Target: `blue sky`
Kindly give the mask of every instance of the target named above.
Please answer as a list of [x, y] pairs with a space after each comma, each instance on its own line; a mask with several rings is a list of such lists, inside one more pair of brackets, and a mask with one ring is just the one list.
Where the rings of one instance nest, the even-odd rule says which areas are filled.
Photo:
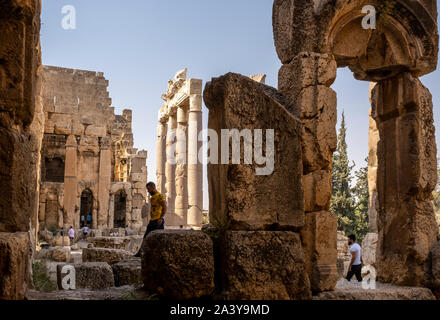
[[[155, 155], [157, 112], [162, 104], [161, 95], [166, 90], [167, 82], [179, 70], [187, 66], [189, 77], [203, 79], [204, 83], [227, 72], [233, 72], [249, 75], [263, 73], [267, 74], [267, 84], [276, 87], [278, 71], [281, 65], [275, 51], [272, 30], [272, 0], [92, 0], [43, 0], [41, 41], [44, 64], [78, 69], [101, 71], [109, 81], [109, 91], [118, 115], [125, 108], [133, 109], [133, 129], [136, 148], [148, 150], [148, 163], [149, 179], [155, 181]], [[345, 113], [348, 129], [347, 138], [350, 159], [360, 166], [367, 155], [368, 137], [369, 83], [355, 80], [348, 69], [339, 69], [337, 81], [332, 87], [338, 93], [338, 122], [343, 109]], [[433, 95], [436, 126], [440, 125], [440, 73], [437, 71], [422, 78], [424, 85], [428, 87]], [[61, 11], [64, 5], [72, 5], [76, 8], [77, 20], [76, 30], [64, 30], [61, 26], [63, 15]], [[204, 108], [204, 123], [206, 127], [208, 110]], [[205, 208], [207, 208], [207, 186], [205, 185]]]

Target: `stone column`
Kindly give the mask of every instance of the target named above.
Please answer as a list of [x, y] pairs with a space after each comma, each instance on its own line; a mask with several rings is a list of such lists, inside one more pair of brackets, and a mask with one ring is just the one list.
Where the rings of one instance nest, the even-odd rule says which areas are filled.
[[299, 114], [303, 125], [302, 136], [303, 183], [304, 191], [305, 227], [301, 232], [306, 259], [306, 268], [309, 275], [313, 292], [316, 293], [324, 291], [333, 290], [338, 279], [337, 264], [337, 217], [329, 212], [332, 193], [332, 157], [337, 145], [336, 123], [337, 119], [336, 109], [337, 105], [336, 93], [330, 87], [336, 77], [337, 64], [332, 55], [310, 52], [299, 54], [288, 63], [283, 65], [279, 73], [279, 90], [287, 97], [290, 110], [293, 114]]
[[176, 191], [175, 208], [177, 219], [177, 225], [182, 226], [187, 226], [188, 202], [188, 194], [187, 149], [188, 112], [187, 106], [180, 106], [177, 111], [177, 121], [178, 125], [176, 135], [177, 142], [176, 143], [176, 159], [177, 161], [176, 166], [175, 181]]
[[109, 210], [108, 219], [108, 228], [114, 228], [114, 204], [115, 196], [116, 195], [112, 194], [110, 196]]
[[[377, 213], [379, 208], [377, 188], [377, 171], [378, 167], [377, 152], [377, 148], [380, 138], [376, 122], [372, 115], [372, 109], [370, 109], [369, 116], [369, 141], [368, 164], [368, 176], [369, 198], [368, 217], [369, 215], [369, 233], [364, 238], [362, 245], [362, 256], [363, 264], [366, 266], [370, 265], [374, 267], [376, 266], [376, 258], [378, 234], [377, 225]], [[376, 83], [372, 82], [370, 85], [370, 105], [377, 105], [377, 101], [373, 101], [373, 97], [372, 93]]]
[[156, 165], [157, 187], [159, 192], [165, 195], [165, 191], [166, 178], [165, 174], [166, 168], [166, 155], [167, 137], [168, 123], [167, 125], [168, 118], [161, 118], [158, 124], [157, 129], [157, 133], [158, 139], [157, 137], [156, 154]]
[[202, 130], [202, 95], [191, 95], [190, 98], [189, 121], [188, 132], [188, 202], [189, 206], [188, 213], [188, 225], [193, 226], [201, 226], [202, 220], [203, 198], [203, 167], [198, 158], [198, 153], [202, 146], [202, 142], [198, 138], [199, 134]]
[[378, 161], [377, 180], [377, 187], [379, 206], [377, 223], [378, 233], [377, 255], [376, 260], [378, 281], [408, 286], [426, 286], [426, 274], [430, 250], [436, 241], [438, 229], [431, 201], [433, 191], [437, 183], [437, 154], [433, 113], [432, 96], [419, 80], [408, 73], [403, 73], [395, 77], [378, 82], [373, 91], [373, 115], [376, 121], [380, 137], [377, 150]]
[[66, 146], [65, 168], [64, 189], [64, 210], [65, 214], [63, 222], [65, 228], [70, 228], [70, 226], [74, 226], [75, 228], [79, 228], [79, 217], [76, 217], [75, 207], [77, 200], [77, 143], [76, 139], [74, 135], [70, 135], [67, 139]]
[[107, 138], [103, 138], [101, 143], [100, 158], [99, 174], [98, 185], [98, 206], [99, 210], [97, 215], [97, 219], [98, 229], [103, 229], [108, 227], [107, 223], [109, 211], [109, 195], [111, 184], [111, 172], [112, 168], [111, 163], [111, 158], [112, 154], [110, 148], [110, 143]]
[[165, 186], [166, 192], [167, 210], [166, 221], [166, 225], [173, 226], [177, 225], [177, 220], [175, 212], [175, 200], [176, 196], [175, 181], [176, 157], [175, 155], [176, 147], [175, 142], [176, 138], [177, 120], [177, 116], [174, 110], [174, 114], [170, 114], [169, 123], [169, 131], [167, 135], [166, 144], [166, 188]]

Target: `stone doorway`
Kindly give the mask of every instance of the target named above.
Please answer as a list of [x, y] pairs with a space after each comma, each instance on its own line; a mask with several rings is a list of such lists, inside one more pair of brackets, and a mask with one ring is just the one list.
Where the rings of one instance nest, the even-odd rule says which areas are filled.
[[[321, 239], [333, 239], [334, 229], [329, 227], [330, 213], [332, 155], [336, 148], [336, 93], [330, 88], [336, 77], [336, 68], [347, 67], [353, 72], [355, 79], [377, 83], [371, 90], [372, 116], [378, 130], [376, 187], [377, 229], [373, 226], [371, 232], [376, 231], [377, 237], [376, 264], [378, 281], [400, 285], [418, 286], [427, 284], [428, 278], [427, 270], [430, 249], [436, 241], [438, 231], [431, 202], [431, 194], [437, 182], [436, 165], [436, 146], [432, 110], [432, 96], [418, 78], [436, 69], [438, 52], [438, 37], [435, 19], [437, 12], [433, 1], [386, 1], [372, 0], [367, 3], [375, 8], [377, 21], [373, 29], [365, 28], [363, 10], [367, 2], [362, 0], [343, 1], [337, 6], [327, 1], [275, 0], [273, 20], [275, 43], [278, 55], [283, 64], [279, 73], [279, 90], [285, 94], [292, 109], [300, 115], [303, 125], [303, 180], [305, 201], [306, 225], [303, 231], [304, 238], [309, 240], [305, 246], [306, 258], [314, 291], [326, 291], [330, 286], [326, 280], [332, 272], [336, 254], [335, 248], [325, 247]], [[335, 254], [329, 254], [331, 248]]]
[[93, 219], [93, 193], [89, 190], [87, 189], [82, 192], [81, 197], [80, 218], [80, 227], [83, 228], [86, 223], [89, 227], [92, 225]]
[[114, 228], [125, 228], [126, 226], [126, 210], [127, 194], [122, 190], [115, 195], [114, 212]]

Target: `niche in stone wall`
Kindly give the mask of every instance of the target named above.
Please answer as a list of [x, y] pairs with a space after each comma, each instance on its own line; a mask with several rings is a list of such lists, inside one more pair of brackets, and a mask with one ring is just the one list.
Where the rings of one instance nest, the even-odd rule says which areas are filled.
[[93, 223], [92, 219], [93, 207], [93, 193], [89, 189], [85, 189], [82, 193], [81, 196], [80, 217], [80, 225], [82, 229], [86, 224], [90, 227]]
[[50, 182], [63, 183], [64, 181], [65, 164], [64, 161], [61, 157], [56, 157], [52, 158], [46, 157], [45, 160], [45, 164], [44, 169], [45, 167], [44, 181], [46, 182]]
[[114, 211], [114, 227], [117, 228], [125, 228], [126, 226], [126, 207], [127, 197], [126, 192], [122, 190], [115, 194]]

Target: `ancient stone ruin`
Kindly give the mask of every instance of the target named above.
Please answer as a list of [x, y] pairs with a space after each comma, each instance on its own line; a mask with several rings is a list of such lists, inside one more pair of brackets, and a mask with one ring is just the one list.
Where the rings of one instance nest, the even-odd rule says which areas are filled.
[[39, 157], [41, 142], [41, 121], [41, 57], [39, 36], [41, 4], [39, 0], [29, 0], [25, 1], [2, 1], [0, 15], [0, 25], [2, 31], [0, 35], [0, 111], [0, 139], [1, 143], [0, 154], [0, 182], [1, 186], [0, 209], [0, 298], [5, 299], [22, 299], [26, 296], [28, 284], [32, 282], [30, 276], [30, 262], [32, 250], [34, 244], [38, 206], [38, 197]]
[[87, 223], [90, 229], [124, 228], [139, 229], [145, 224], [147, 215], [142, 216], [142, 209], [146, 210], [146, 191], [145, 186], [147, 182], [146, 151], [138, 151], [133, 147], [132, 110], [124, 110], [122, 115], [115, 115], [107, 89], [108, 82], [101, 73], [44, 66], [42, 74], [43, 88], [44, 132], [41, 159], [41, 177], [39, 215], [40, 229], [61, 228], [68, 229], [71, 225], [76, 229], [83, 228]]
[[[101, 73], [42, 66], [39, 46], [40, 0], [2, 1], [0, 16], [0, 46], [0, 160], [2, 191], [0, 198], [0, 299], [41, 298], [32, 290], [31, 261], [45, 261], [60, 290], [63, 286], [66, 264], [77, 271], [79, 295], [90, 296], [81, 289], [112, 290], [119, 286], [142, 283], [148, 293], [176, 299], [353, 299], [432, 299], [440, 296], [440, 243], [431, 201], [437, 178], [436, 146], [431, 95], [418, 78], [437, 69], [438, 45], [437, 9], [435, 0], [350, 0], [274, 0], [273, 27], [276, 50], [282, 63], [277, 90], [264, 84], [264, 75], [248, 77], [233, 73], [214, 78], [205, 85], [203, 97], [209, 112], [208, 128], [220, 137], [226, 129], [228, 135], [214, 147], [227, 161], [208, 164], [210, 223], [200, 231], [167, 230], [153, 232], [143, 240], [141, 235], [147, 221], [145, 185], [147, 179], [146, 152], [134, 150], [130, 110], [115, 116], [107, 89], [108, 82]], [[337, 217], [330, 212], [332, 156], [336, 148], [337, 97], [331, 87], [338, 67], [349, 67], [356, 79], [371, 82], [370, 140], [369, 145], [370, 232], [364, 240], [364, 264], [375, 267], [380, 283], [376, 291], [363, 291], [359, 288], [336, 289], [338, 280], [346, 271], [347, 258], [344, 235], [337, 233]], [[167, 229], [196, 228], [202, 224], [202, 166], [197, 160], [200, 143], [197, 138], [202, 129], [202, 80], [188, 79], [185, 68], [170, 81], [159, 115], [157, 150], [157, 185], [168, 201]], [[53, 237], [46, 228], [82, 227], [90, 215], [94, 236], [66, 246], [65, 237], [55, 238], [51, 249], [38, 248], [36, 236]], [[362, 28], [362, 8], [368, 4], [377, 8], [377, 29]], [[137, 230], [132, 235], [103, 237], [95, 236], [118, 227]], [[231, 161], [230, 153], [237, 141], [245, 146], [239, 149], [239, 162]], [[273, 168], [268, 174], [260, 174], [265, 159], [273, 159]], [[142, 247], [142, 259], [131, 258]], [[56, 296], [63, 297], [69, 294], [58, 290]]]
[[168, 207], [166, 219], [166, 225], [170, 227], [200, 227], [202, 220], [203, 198], [203, 183], [202, 179], [203, 169], [202, 164], [198, 159], [201, 142], [197, 141], [202, 128], [202, 80], [187, 78], [187, 68], [178, 72], [173, 79], [169, 81], [166, 93], [161, 96], [165, 103], [159, 110], [159, 121], [157, 129], [157, 154], [156, 158], [157, 164], [157, 189], [165, 195]]

